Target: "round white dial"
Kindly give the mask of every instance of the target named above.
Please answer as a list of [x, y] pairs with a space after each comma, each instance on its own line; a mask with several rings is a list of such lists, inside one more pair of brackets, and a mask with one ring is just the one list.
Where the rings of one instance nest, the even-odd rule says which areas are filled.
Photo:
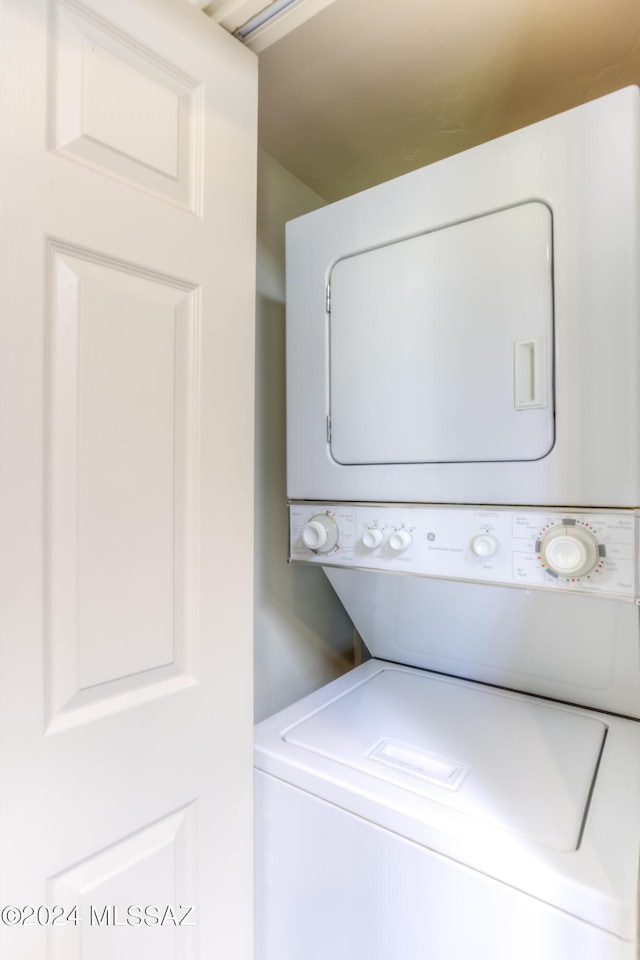
[[488, 534], [479, 534], [472, 539], [471, 544], [471, 550], [477, 557], [486, 558], [493, 556], [496, 552], [498, 548], [498, 542], [496, 538]]
[[398, 553], [402, 552], [410, 546], [412, 542], [411, 534], [405, 529], [400, 529], [395, 531], [390, 535], [388, 543], [391, 549]]
[[585, 544], [569, 536], [558, 536], [549, 543], [546, 550], [547, 561], [556, 571], [570, 575], [574, 574], [583, 569], [588, 558], [588, 552]]
[[366, 548], [371, 550], [381, 545], [384, 539], [383, 531], [378, 528], [369, 528], [362, 534], [362, 543]]
[[317, 514], [311, 518], [304, 526], [301, 535], [303, 543], [310, 549], [318, 553], [327, 553], [333, 550], [337, 543], [339, 532], [338, 527], [334, 519], [327, 514]]
[[595, 536], [583, 527], [576, 525], [560, 524], [543, 533], [536, 546], [539, 558], [544, 566], [555, 574], [572, 580], [589, 575], [597, 568], [601, 561], [600, 546]]

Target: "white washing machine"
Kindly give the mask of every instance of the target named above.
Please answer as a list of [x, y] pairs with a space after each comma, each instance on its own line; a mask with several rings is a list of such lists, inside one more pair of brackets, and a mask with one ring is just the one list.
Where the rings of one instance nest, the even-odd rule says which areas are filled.
[[636, 960], [640, 785], [640, 723], [374, 659], [261, 725], [257, 732], [256, 773], [257, 835], [257, 957], [261, 960], [515, 960]]
[[[634, 511], [554, 511], [369, 504], [298, 504], [291, 506], [291, 556], [322, 566], [375, 658], [256, 727], [257, 936], [259, 960], [448, 960], [471, 957], [487, 960], [637, 960], [638, 869], [640, 862], [640, 627], [636, 602], [638, 517]], [[303, 541], [324, 518], [339, 530], [338, 548], [324, 554]], [[578, 578], [551, 569], [547, 563], [574, 562], [584, 548], [594, 567]]]

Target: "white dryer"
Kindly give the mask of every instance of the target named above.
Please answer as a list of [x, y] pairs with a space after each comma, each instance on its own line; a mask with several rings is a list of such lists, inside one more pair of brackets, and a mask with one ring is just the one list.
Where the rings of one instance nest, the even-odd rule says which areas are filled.
[[287, 224], [287, 382], [288, 498], [295, 500], [528, 504], [640, 507], [640, 292], [637, 251], [640, 246], [640, 96], [637, 88], [628, 88], [312, 212]]

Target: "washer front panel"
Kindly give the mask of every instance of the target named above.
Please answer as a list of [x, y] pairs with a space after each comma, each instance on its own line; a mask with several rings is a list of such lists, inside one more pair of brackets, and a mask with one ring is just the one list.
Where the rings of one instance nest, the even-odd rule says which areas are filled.
[[[386, 960], [397, 957], [406, 960], [449, 960], [453, 957], [482, 960], [637, 960], [635, 944], [557, 907], [469, 867], [463, 861], [442, 856], [369, 820], [273, 776], [256, 770], [256, 960], [354, 960]], [[532, 874], [536, 873], [535, 862], [528, 865]]]

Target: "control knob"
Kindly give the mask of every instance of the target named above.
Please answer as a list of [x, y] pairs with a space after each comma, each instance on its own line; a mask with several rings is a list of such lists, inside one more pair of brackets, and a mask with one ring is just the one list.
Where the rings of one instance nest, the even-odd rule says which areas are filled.
[[383, 531], [378, 528], [369, 528], [362, 534], [362, 543], [366, 549], [372, 550], [380, 546], [384, 539]]
[[334, 519], [330, 515], [323, 513], [315, 515], [309, 519], [303, 528], [301, 537], [304, 544], [310, 549], [317, 553], [328, 553], [332, 551], [337, 544], [339, 532], [338, 527]]
[[583, 527], [562, 523], [543, 532], [536, 544], [537, 557], [551, 573], [572, 580], [589, 575], [598, 567], [602, 560], [603, 550], [594, 535]]
[[472, 539], [471, 544], [471, 550], [477, 557], [484, 558], [488, 558], [494, 555], [498, 548], [498, 542], [496, 538], [489, 534], [479, 534]]
[[388, 542], [391, 549], [397, 553], [400, 553], [407, 549], [412, 543], [412, 538], [410, 532], [403, 528], [393, 532], [390, 536]]

